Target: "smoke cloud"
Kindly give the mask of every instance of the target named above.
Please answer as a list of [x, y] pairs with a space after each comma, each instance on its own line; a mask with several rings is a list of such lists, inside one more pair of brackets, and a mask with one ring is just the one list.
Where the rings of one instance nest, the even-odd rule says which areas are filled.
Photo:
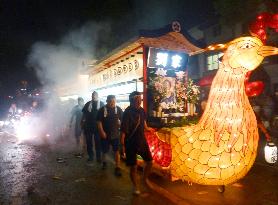
[[99, 37], [99, 32], [105, 29], [107, 33], [109, 28], [108, 24], [102, 24], [102, 25], [90, 22], [78, 29], [74, 30], [70, 32], [62, 38], [58, 44], [53, 44], [46, 42], [37, 42], [32, 46], [30, 54], [28, 58], [28, 66], [32, 67], [35, 71], [40, 81], [44, 85], [51, 85], [58, 86], [68, 82], [72, 80], [76, 79], [77, 75], [80, 71], [79, 69], [81, 64], [83, 60], [91, 60], [95, 58], [95, 53], [96, 43]]
[[[88, 22], [80, 28], [70, 31], [56, 44], [45, 42], [38, 42], [34, 44], [28, 57], [27, 65], [34, 69], [43, 87], [41, 90], [44, 95], [43, 102], [44, 105], [42, 110], [38, 113], [33, 115], [33, 119], [29, 119], [28, 126], [34, 129], [28, 129], [31, 140], [40, 143], [46, 142], [52, 144], [58, 140], [60, 136], [67, 134], [71, 114], [70, 113], [72, 108], [78, 101], [72, 100], [62, 102], [59, 97], [57, 91], [63, 88], [71, 87], [74, 83], [76, 89], [79, 74], [82, 74], [82, 69], [84, 69], [84, 61], [93, 60], [95, 57], [97, 41], [100, 33], [104, 31], [109, 32], [109, 24], [99, 24]], [[80, 96], [81, 93], [75, 93]]]

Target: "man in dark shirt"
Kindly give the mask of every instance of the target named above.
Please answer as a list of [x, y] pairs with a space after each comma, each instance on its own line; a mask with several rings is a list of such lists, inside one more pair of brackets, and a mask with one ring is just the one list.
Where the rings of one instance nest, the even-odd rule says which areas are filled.
[[113, 149], [115, 157], [115, 175], [117, 176], [121, 176], [121, 172], [119, 164], [120, 164], [119, 143], [119, 139], [120, 135], [119, 131], [121, 119], [122, 117], [122, 109], [118, 106], [116, 106], [116, 99], [114, 95], [108, 95], [106, 100], [107, 104], [98, 111], [97, 118], [98, 130], [101, 137], [102, 154], [103, 164], [103, 169], [107, 168], [106, 167], [106, 154], [108, 153], [110, 146], [111, 145]]
[[134, 186], [134, 194], [139, 195], [140, 193], [139, 184], [137, 178], [137, 154], [142, 157], [146, 164], [144, 171], [143, 179], [145, 184], [146, 184], [148, 176], [151, 170], [152, 164], [152, 157], [144, 133], [145, 130], [151, 131], [152, 129], [147, 126], [146, 121], [146, 115], [141, 105], [142, 99], [140, 93], [134, 90], [129, 96], [130, 106], [124, 111], [123, 116], [121, 127], [121, 142], [124, 148], [126, 155], [126, 163], [130, 168], [130, 177], [132, 182]]
[[[76, 141], [76, 144], [78, 148], [78, 151], [81, 152], [81, 149], [80, 144], [82, 132], [80, 124], [81, 124], [82, 114], [82, 109], [84, 106], [84, 102], [83, 98], [79, 97], [78, 96], [77, 102], [78, 100], [78, 104], [74, 106], [71, 112], [70, 127], [71, 127], [74, 121], [74, 133]], [[81, 153], [78, 153], [78, 155], [81, 155]]]
[[81, 126], [84, 130], [84, 134], [86, 138], [87, 150], [87, 151], [89, 157], [88, 162], [90, 163], [93, 161], [94, 155], [92, 147], [93, 147], [93, 137], [94, 135], [95, 149], [97, 162], [101, 163], [101, 153], [100, 138], [97, 130], [97, 126], [96, 119], [98, 110], [103, 106], [104, 106], [104, 102], [99, 101], [98, 97], [98, 93], [94, 91], [92, 94], [92, 100], [86, 103], [82, 110], [83, 114], [81, 122]]

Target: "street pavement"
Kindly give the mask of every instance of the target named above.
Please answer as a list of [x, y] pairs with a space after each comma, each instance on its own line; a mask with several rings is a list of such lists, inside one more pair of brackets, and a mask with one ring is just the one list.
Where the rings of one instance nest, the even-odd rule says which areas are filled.
[[[0, 134], [0, 205], [43, 204], [56, 204], [113, 205], [123, 205], [127, 204], [136, 205], [170, 205], [175, 204], [170, 199], [157, 193], [153, 190], [149, 190], [141, 196], [134, 196], [132, 193], [132, 187], [129, 178], [128, 168], [122, 162], [123, 177], [115, 177], [112, 156], [109, 160], [108, 166], [106, 170], [102, 170], [100, 165], [95, 161], [91, 167], [86, 164], [86, 157], [78, 158], [73, 155], [77, 152], [74, 146], [74, 139], [70, 137], [65, 137], [56, 142], [55, 145], [36, 145], [18, 142], [15, 136], [2, 132]], [[219, 193], [216, 186], [203, 186], [179, 181], [171, 182], [159, 176], [155, 175], [150, 176], [151, 182], [155, 184], [167, 192], [176, 197], [175, 203], [181, 205], [196, 204], [216, 205], [221, 204], [244, 204], [278, 205], [278, 167], [277, 163], [272, 166], [267, 164], [263, 158], [263, 152], [264, 140], [259, 143], [258, 157], [253, 167], [246, 177], [236, 183], [226, 186], [225, 193]]]
[[73, 155], [77, 152], [74, 146], [74, 138], [66, 137], [56, 142], [55, 145], [33, 145], [29, 143], [21, 143], [12, 135], [2, 132], [0, 135], [0, 205], [17, 205], [28, 204], [41, 205], [45, 204], [70, 205], [80, 204], [85, 205], [142, 205], [172, 204], [170, 201], [153, 192], [145, 193], [141, 196], [134, 196], [132, 193], [132, 188], [127, 167], [122, 162], [123, 173], [122, 177], [118, 177], [114, 176], [113, 158], [109, 158], [107, 170], [102, 170], [100, 164], [94, 161], [93, 166], [88, 166], [86, 162], [87, 157], [79, 158]]

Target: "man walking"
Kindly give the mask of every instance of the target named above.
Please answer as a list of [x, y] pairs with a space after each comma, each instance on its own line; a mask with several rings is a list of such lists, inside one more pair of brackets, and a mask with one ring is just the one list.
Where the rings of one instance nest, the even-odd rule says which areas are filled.
[[134, 194], [138, 195], [141, 193], [139, 187], [137, 176], [137, 154], [142, 157], [146, 164], [144, 171], [143, 178], [143, 182], [147, 185], [147, 178], [150, 173], [152, 166], [152, 157], [144, 133], [145, 130], [151, 131], [152, 129], [147, 126], [146, 121], [146, 115], [143, 108], [141, 106], [142, 100], [141, 95], [138, 91], [133, 91], [129, 96], [130, 106], [124, 111], [123, 116], [121, 127], [121, 142], [124, 148], [126, 155], [126, 163], [130, 168], [130, 177], [132, 182], [134, 186]]
[[118, 106], [116, 106], [116, 99], [114, 95], [108, 95], [106, 100], [107, 104], [98, 111], [97, 120], [98, 130], [101, 137], [102, 155], [103, 165], [103, 169], [105, 169], [107, 164], [106, 160], [106, 156], [109, 150], [110, 146], [111, 145], [113, 149], [115, 160], [115, 175], [117, 176], [121, 176], [121, 172], [119, 164], [120, 162], [119, 146], [120, 134], [119, 132], [120, 124], [122, 116], [122, 109]]
[[70, 127], [71, 127], [74, 121], [74, 132], [76, 143], [78, 150], [79, 153], [76, 154], [76, 156], [80, 156], [82, 155], [81, 150], [81, 140], [82, 132], [80, 124], [81, 124], [82, 114], [82, 109], [84, 105], [84, 99], [80, 97], [78, 97], [77, 102], [78, 100], [78, 104], [74, 106], [71, 112]]
[[96, 119], [98, 110], [103, 106], [105, 106], [103, 102], [99, 101], [98, 97], [98, 93], [94, 91], [92, 94], [92, 100], [86, 103], [82, 110], [83, 114], [81, 122], [81, 125], [84, 130], [84, 134], [86, 139], [87, 148], [87, 152], [89, 157], [88, 159], [88, 163], [91, 164], [92, 163], [94, 159], [93, 144], [93, 137], [94, 139], [96, 156], [97, 162], [101, 163], [101, 151], [100, 138], [97, 129]]

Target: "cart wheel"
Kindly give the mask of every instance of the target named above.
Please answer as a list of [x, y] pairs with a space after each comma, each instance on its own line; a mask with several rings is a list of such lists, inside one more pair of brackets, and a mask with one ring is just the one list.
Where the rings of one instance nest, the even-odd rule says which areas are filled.
[[225, 185], [218, 186], [218, 189], [217, 189], [219, 193], [224, 193], [225, 191]]

